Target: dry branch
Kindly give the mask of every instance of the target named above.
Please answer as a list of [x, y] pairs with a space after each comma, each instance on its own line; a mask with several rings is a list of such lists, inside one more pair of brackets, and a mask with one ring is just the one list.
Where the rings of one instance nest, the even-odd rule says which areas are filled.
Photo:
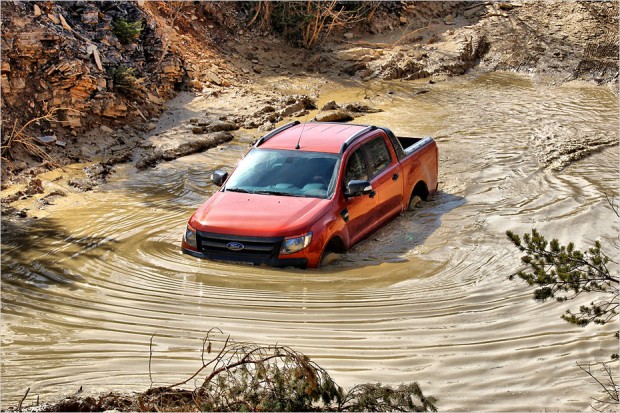
[[[594, 400], [601, 403], [609, 403], [617, 405], [620, 404], [619, 387], [616, 383], [613, 376], [613, 370], [607, 365], [612, 362], [603, 362], [601, 363], [581, 364], [577, 363], [578, 367], [592, 378], [603, 390], [603, 391], [607, 396], [607, 400], [603, 401], [598, 399], [592, 398]], [[600, 380], [592, 370], [596, 365], [601, 365], [603, 370], [602, 374], [605, 378]], [[606, 382], [602, 382], [605, 380], [606, 378]]]
[[57, 112], [63, 110], [72, 110], [67, 108], [54, 108], [42, 116], [30, 120], [20, 127], [18, 127], [18, 121], [16, 118], [8, 136], [8, 137], [3, 143], [1, 148], [2, 160], [10, 162], [11, 152], [14, 148], [15, 145], [20, 145], [28, 152], [35, 156], [48, 161], [52, 166], [56, 167], [60, 166], [54, 161], [55, 160], [37, 145], [33, 143], [34, 138], [31, 134], [27, 133], [28, 128], [41, 121], [46, 121], [52, 123], [60, 122], [56, 117]]
[[27, 389], [23, 397], [20, 401], [17, 408], [17, 411], [20, 412], [22, 411], [22, 407], [23, 403], [25, 400], [28, 394], [29, 394], [30, 388], [27, 388]]
[[[303, 354], [281, 345], [262, 346], [255, 343], [237, 342], [213, 327], [202, 341], [201, 367], [187, 379], [173, 385], [151, 389], [138, 397], [141, 410], [210, 411], [381, 411], [436, 411], [434, 397], [424, 397], [417, 382], [395, 388], [378, 384], [359, 385], [346, 392], [336, 384], [326, 371]], [[177, 388], [204, 374], [204, 381], [192, 391]], [[219, 341], [223, 347], [208, 361], [205, 354], [210, 354], [212, 344], [216, 345]], [[219, 340], [211, 339], [214, 332], [224, 336]]]

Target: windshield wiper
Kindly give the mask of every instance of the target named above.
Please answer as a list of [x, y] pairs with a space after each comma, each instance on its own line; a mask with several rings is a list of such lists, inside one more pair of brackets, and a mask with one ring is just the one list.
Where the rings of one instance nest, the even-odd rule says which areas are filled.
[[298, 194], [280, 191], [270, 190], [259, 190], [252, 193], [258, 194], [273, 195], [279, 196], [300, 197], [307, 197], [306, 195], [302, 194]]
[[247, 190], [242, 188], [236, 188], [232, 187], [234, 188], [226, 188], [225, 191], [237, 192], [244, 193], [249, 193], [251, 192]]
[[265, 190], [249, 191], [245, 189], [241, 188], [234, 187], [232, 188], [226, 188], [225, 191], [237, 192], [242, 193], [258, 194], [269, 195], [281, 196], [302, 197], [306, 197], [306, 195], [300, 194], [295, 194], [281, 191], [271, 190]]
[[253, 193], [258, 194], [272, 195], [285, 196], [291, 196], [291, 194], [286, 192], [271, 190], [258, 190], [253, 192]]

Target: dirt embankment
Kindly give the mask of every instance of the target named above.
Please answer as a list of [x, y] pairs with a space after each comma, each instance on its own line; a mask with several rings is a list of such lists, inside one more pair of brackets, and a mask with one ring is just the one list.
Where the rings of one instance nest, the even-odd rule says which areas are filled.
[[[537, 74], [541, 81], [560, 82], [577, 79], [618, 86], [618, 2], [399, 2], [381, 3], [353, 24], [335, 27], [327, 41], [314, 50], [298, 49], [254, 18], [259, 3], [213, 2], [139, 2], [86, 2], [22, 1], [2, 2], [2, 183], [4, 204], [45, 191], [46, 184], [40, 185], [37, 176], [59, 166], [81, 162], [101, 162], [82, 179], [67, 183], [80, 190], [87, 190], [107, 176], [116, 163], [134, 160], [140, 168], [213, 146], [231, 139], [230, 131], [239, 128], [269, 130], [282, 120], [300, 117], [315, 106], [316, 96], [290, 96], [254, 87], [264, 75], [343, 77], [369, 82], [375, 79], [429, 79], [430, 83], [464, 73], [475, 67], [490, 70], [518, 70]], [[214, 100], [244, 95], [245, 110], [188, 120], [182, 128], [185, 138], [175, 144], [170, 138], [180, 130], [163, 131], [160, 116], [166, 109], [166, 101], [181, 90], [190, 90]], [[326, 109], [328, 120], [343, 120], [360, 115], [336, 106]], [[145, 139], [157, 132], [158, 139]]]
[[188, 63], [166, 35], [167, 26], [160, 25], [155, 15], [159, 7], [167, 8], [165, 3], [158, 4], [127, 2], [15, 2], [2, 2], [2, 124], [3, 186], [8, 185], [15, 172], [35, 173], [67, 163], [90, 161], [103, 151], [117, 152], [135, 145], [143, 133], [153, 128], [159, 114], [165, 110], [163, 104], [179, 90], [189, 87]]

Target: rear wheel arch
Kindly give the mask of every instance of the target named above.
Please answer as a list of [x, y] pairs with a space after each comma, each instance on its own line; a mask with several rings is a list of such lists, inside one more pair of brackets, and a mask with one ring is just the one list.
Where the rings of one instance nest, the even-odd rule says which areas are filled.
[[414, 187], [409, 198], [408, 206], [408, 210], [413, 209], [420, 201], [425, 200], [425, 201], [429, 199], [430, 192], [429, 192], [427, 184], [423, 181], [419, 181]]

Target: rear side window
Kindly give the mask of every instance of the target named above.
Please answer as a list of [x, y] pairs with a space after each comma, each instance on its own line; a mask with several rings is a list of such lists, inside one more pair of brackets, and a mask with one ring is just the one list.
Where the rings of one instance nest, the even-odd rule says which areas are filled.
[[345, 174], [345, 184], [353, 180], [368, 180], [368, 174], [364, 157], [363, 158], [362, 148], [360, 147], [348, 158]]
[[363, 146], [370, 165], [372, 178], [376, 176], [391, 164], [391, 159], [389, 151], [385, 141], [382, 137], [378, 137], [362, 145]]

